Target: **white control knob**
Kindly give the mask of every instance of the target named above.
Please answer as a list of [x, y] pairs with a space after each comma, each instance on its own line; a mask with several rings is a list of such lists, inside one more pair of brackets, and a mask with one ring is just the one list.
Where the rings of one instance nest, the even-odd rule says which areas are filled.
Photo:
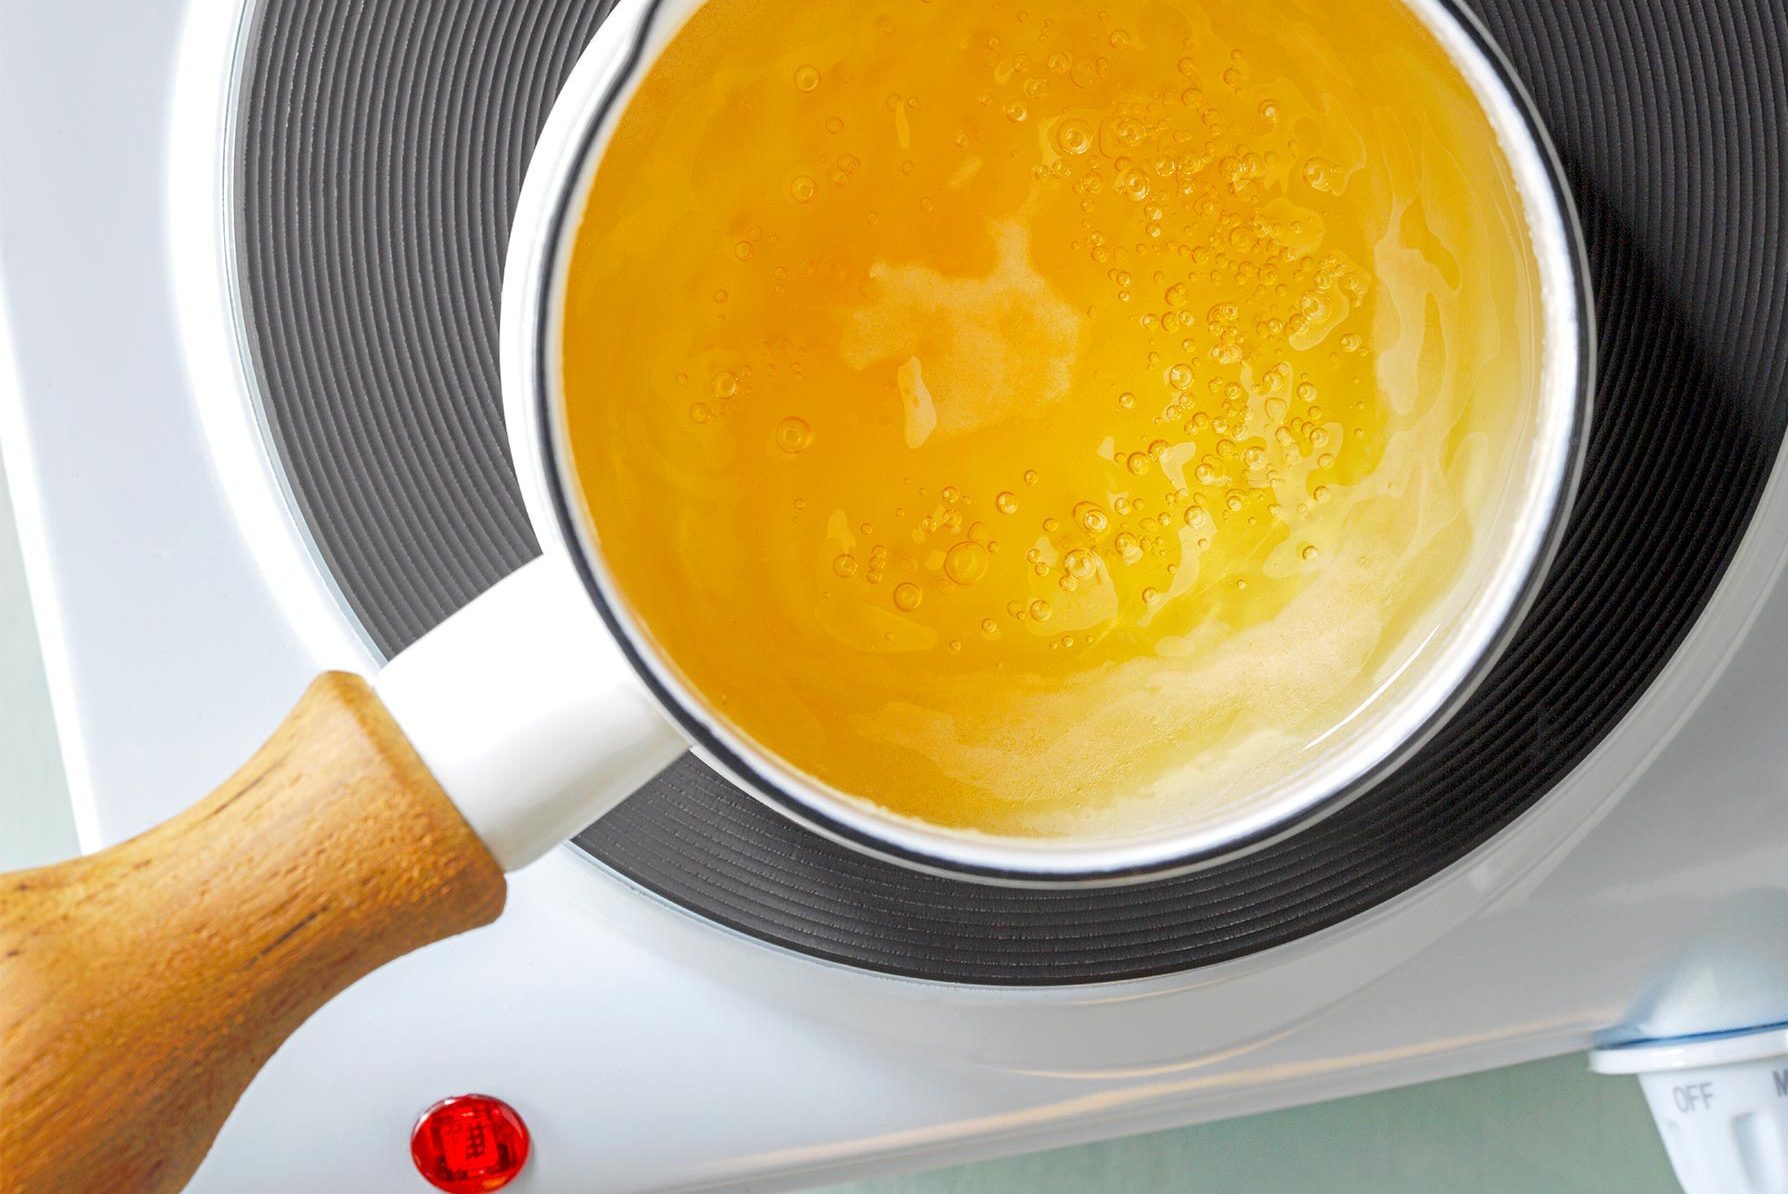
[[1590, 1054], [1590, 1068], [1601, 1074], [1637, 1074], [1679, 1180], [1687, 1194], [1788, 1194], [1788, 1025], [1667, 1040], [1651, 1040], [1597, 1050]]

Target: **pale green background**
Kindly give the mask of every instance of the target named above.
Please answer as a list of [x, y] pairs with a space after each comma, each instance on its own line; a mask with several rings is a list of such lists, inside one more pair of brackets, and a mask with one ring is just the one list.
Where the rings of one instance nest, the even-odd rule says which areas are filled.
[[[1422, 1086], [1238, 1120], [918, 1175], [883, 1179], [836, 1188], [856, 1194], [1279, 1194], [1667, 1194], [1677, 1189], [1636, 1085], [1630, 1080], [1591, 1077], [1577, 1055]], [[0, 483], [0, 871], [68, 855], [75, 847], [5, 484]]]

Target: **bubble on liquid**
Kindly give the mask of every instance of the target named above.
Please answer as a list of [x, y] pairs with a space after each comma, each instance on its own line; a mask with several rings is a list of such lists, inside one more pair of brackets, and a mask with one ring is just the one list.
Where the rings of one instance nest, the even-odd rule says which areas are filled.
[[809, 203], [814, 197], [816, 192], [816, 183], [811, 177], [803, 175], [792, 179], [788, 189], [790, 199], [799, 204]]
[[844, 553], [835, 557], [832, 563], [832, 569], [837, 576], [848, 579], [856, 574], [858, 567], [858, 562], [854, 556], [848, 553]]
[[918, 608], [922, 600], [922, 593], [918, 586], [910, 582], [902, 582], [893, 589], [892, 599], [895, 607], [904, 612], [912, 612]]
[[1202, 507], [1194, 505], [1187, 508], [1183, 517], [1186, 526], [1196, 529], [1210, 526], [1212, 522], [1211, 516]]
[[1118, 403], [1120, 407], [1126, 410], [1133, 409], [1135, 402], [1134, 394], [1129, 392], [1124, 392], [1118, 396]]
[[1086, 122], [1076, 119], [1068, 119], [1061, 122], [1056, 131], [1056, 144], [1065, 153], [1076, 156], [1085, 154], [1092, 148], [1093, 142], [1092, 130]]
[[826, 128], [829, 133], [833, 135], [841, 134], [844, 130], [845, 126], [845, 122], [841, 117], [833, 116], [826, 123]]
[[711, 382], [712, 391], [715, 396], [723, 399], [732, 397], [738, 392], [739, 382], [737, 375], [729, 371], [720, 371], [713, 375]]
[[1140, 476], [1146, 474], [1152, 462], [1146, 452], [1137, 452], [1129, 455], [1125, 463], [1129, 471], [1134, 475]]
[[1301, 558], [1306, 561], [1315, 561], [1319, 556], [1319, 549], [1313, 545], [1306, 544], [1300, 551]]
[[1036, 469], [1027, 469], [1023, 474], [1023, 480], [1025, 484], [1035, 486], [1038, 482], [1040, 477]]
[[1045, 532], [1054, 533], [1060, 526], [1059, 520], [1052, 516], [1043, 518], [1042, 527]]
[[999, 628], [997, 622], [992, 618], [984, 618], [979, 625], [984, 638], [994, 639], [999, 637]]
[[1326, 160], [1319, 157], [1312, 157], [1305, 162], [1302, 172], [1304, 180], [1311, 188], [1325, 193], [1332, 189], [1331, 166]]
[[1047, 622], [1051, 617], [1053, 612], [1051, 604], [1046, 600], [1039, 598], [1032, 601], [1028, 609], [1029, 615], [1038, 622]]
[[1348, 333], [1340, 337], [1339, 345], [1344, 352], [1355, 353], [1362, 351], [1363, 346], [1363, 340], [1358, 334]]
[[742, 261], [750, 260], [754, 256], [755, 247], [750, 241], [740, 240], [734, 247], [735, 256]]
[[982, 545], [973, 541], [963, 541], [952, 546], [946, 555], [944, 570], [949, 579], [963, 585], [973, 584], [985, 576], [988, 568], [988, 553]]
[[1079, 580], [1091, 579], [1097, 572], [1097, 557], [1092, 551], [1082, 548], [1077, 548], [1068, 552], [1063, 559], [1063, 566], [1070, 577]]
[[1090, 534], [1099, 535], [1109, 528], [1109, 517], [1101, 507], [1091, 502], [1082, 502], [1075, 506], [1073, 512], [1074, 521]]
[[1142, 600], [1147, 604], [1152, 605], [1161, 599], [1158, 591], [1151, 587], [1145, 587], [1141, 591]]
[[1139, 202], [1147, 198], [1150, 192], [1149, 180], [1143, 172], [1134, 169], [1121, 174], [1116, 183], [1116, 189], [1122, 194], [1133, 201]]
[[1315, 500], [1320, 503], [1327, 502], [1331, 496], [1331, 491], [1329, 487], [1325, 485], [1318, 485], [1312, 490], [1312, 495]]
[[1001, 513], [1009, 515], [1017, 513], [1019, 507], [1015, 495], [1009, 491], [1002, 491], [996, 496], [995, 503], [996, 507]]
[[812, 437], [811, 428], [805, 420], [797, 416], [788, 416], [777, 425], [774, 434], [775, 443], [780, 450], [789, 454], [798, 454], [811, 444]]
[[1141, 560], [1143, 553], [1143, 549], [1139, 540], [1133, 535], [1127, 532], [1123, 532], [1115, 537], [1113, 544], [1119, 552], [1123, 562], [1127, 565], [1133, 565]]
[[1194, 379], [1193, 371], [1189, 365], [1182, 362], [1171, 366], [1166, 372], [1166, 378], [1168, 382], [1175, 390], [1182, 391], [1188, 390], [1192, 386]]
[[1017, 100], [1013, 100], [1006, 105], [1004, 109], [1005, 114], [1010, 121], [1017, 123], [1025, 121], [1028, 115], [1028, 110], [1025, 104]]
[[802, 93], [811, 93], [817, 89], [821, 81], [821, 73], [816, 67], [809, 65], [802, 65], [795, 71], [794, 80], [796, 88]]
[[697, 402], [688, 409], [691, 419], [698, 424], [709, 422], [713, 417], [713, 411], [707, 404]]

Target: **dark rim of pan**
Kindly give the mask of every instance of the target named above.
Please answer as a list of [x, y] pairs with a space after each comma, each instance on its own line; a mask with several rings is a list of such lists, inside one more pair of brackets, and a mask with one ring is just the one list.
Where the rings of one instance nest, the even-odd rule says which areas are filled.
[[[864, 831], [791, 794], [714, 732], [713, 727], [665, 684], [617, 613], [594, 565], [590, 530], [572, 507], [564, 482], [571, 469], [556, 430], [553, 287], [541, 287], [535, 313], [536, 423], [554, 514], [584, 587], [637, 675], [700, 748], [790, 817], [820, 829], [826, 835], [878, 855], [942, 873], [1005, 883], [1059, 886], [1105, 881], [1171, 878], [1217, 862], [1235, 860], [1296, 834], [1345, 807], [1417, 751], [1468, 698], [1518, 631], [1562, 536], [1579, 472], [1593, 384], [1593, 316], [1584, 246], [1561, 169], [1538, 117], [1515, 76], [1473, 16], [1440, 0], [1487, 58], [1516, 107], [1543, 161], [1547, 185], [1563, 224], [1577, 320], [1578, 373], [1574, 381], [1575, 410], [1567, 452], [1570, 463], [1533, 566], [1489, 645], [1447, 700], [1412, 733], [1405, 744], [1349, 782], [1286, 819], [1216, 846], [1161, 862], [1085, 871], [1055, 871], [1044, 880], [1034, 873], [949, 860], [914, 850]], [[547, 245], [564, 245], [566, 225], [582, 217], [584, 196], [576, 181], [588, 171], [590, 153], [636, 71], [665, 0], [650, 0], [615, 77], [582, 134], [566, 184], [556, 199], [544, 235]], [[556, 271], [561, 264], [555, 251], [548, 268]]]

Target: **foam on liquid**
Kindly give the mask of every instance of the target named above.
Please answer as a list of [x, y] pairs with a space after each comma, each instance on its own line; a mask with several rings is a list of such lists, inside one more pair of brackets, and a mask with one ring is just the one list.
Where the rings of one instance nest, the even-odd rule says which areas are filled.
[[1122, 834], [1196, 817], [1297, 767], [1318, 740], [1421, 652], [1469, 565], [1475, 516], [1521, 423], [1536, 347], [1523, 222], [1476, 101], [1425, 33], [1394, 4], [1190, 2], [813, 4], [807, 0], [708, 0], [655, 64], [620, 124], [596, 180], [571, 267], [564, 360], [573, 451], [603, 553], [632, 612], [682, 676], [724, 719], [795, 769], [894, 812], [948, 826], [1012, 835]]

